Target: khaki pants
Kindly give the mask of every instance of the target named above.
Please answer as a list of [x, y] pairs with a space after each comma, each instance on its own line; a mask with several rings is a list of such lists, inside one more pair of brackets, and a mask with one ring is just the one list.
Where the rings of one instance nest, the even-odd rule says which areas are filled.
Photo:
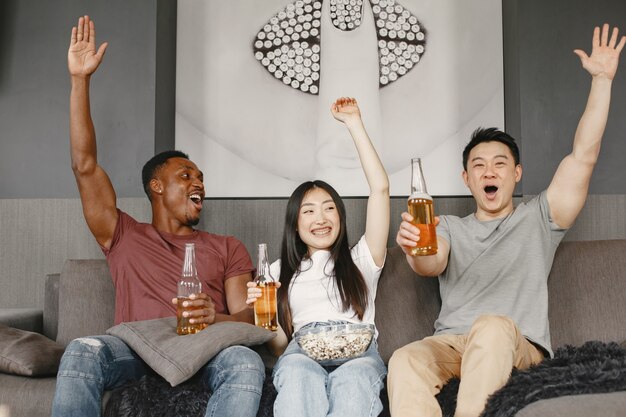
[[485, 407], [488, 396], [504, 385], [510, 376], [513, 367], [523, 369], [543, 360], [543, 353], [525, 338], [520, 333], [515, 323], [509, 317], [484, 315], [476, 319], [468, 335], [436, 335], [407, 345], [395, 351], [389, 362], [388, 386], [390, 409], [392, 417], [443, 416], [435, 396], [448, 379], [459, 376], [461, 380], [458, 395], [455, 417], [478, 417]]

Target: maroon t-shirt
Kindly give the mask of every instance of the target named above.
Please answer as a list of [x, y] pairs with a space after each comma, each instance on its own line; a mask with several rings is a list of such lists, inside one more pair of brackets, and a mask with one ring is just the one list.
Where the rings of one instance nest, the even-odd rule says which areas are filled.
[[202, 285], [202, 290], [211, 297], [215, 304], [216, 312], [228, 314], [224, 285], [225, 281], [232, 277], [248, 273], [253, 270], [251, 259], [244, 245], [234, 237], [218, 235], [196, 230], [190, 235], [180, 236], [158, 231], [150, 224], [138, 222], [127, 214], [118, 210], [119, 216], [110, 249], [102, 248], [108, 262], [116, 292], [115, 323], [144, 320], [172, 316], [176, 314], [175, 306], [170, 301], [177, 295], [177, 283], [182, 271], [186, 243], [194, 243], [198, 275]]

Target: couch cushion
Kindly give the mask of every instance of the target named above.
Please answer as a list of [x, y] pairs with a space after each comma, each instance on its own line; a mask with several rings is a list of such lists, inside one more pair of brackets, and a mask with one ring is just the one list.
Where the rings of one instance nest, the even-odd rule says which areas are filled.
[[626, 303], [623, 298], [626, 293], [626, 240], [613, 240], [611, 241], [592, 241], [562, 242], [557, 251], [549, 279], [549, 314], [552, 344], [554, 348], [566, 344], [579, 345], [589, 340], [612, 341], [620, 342], [626, 340], [626, 326], [623, 321], [626, 316]]
[[180, 384], [191, 377], [215, 355], [225, 348], [234, 345], [242, 345], [249, 346], [261, 344], [275, 337], [275, 333], [250, 324], [238, 322], [222, 322], [211, 325], [199, 333], [183, 336], [176, 335], [176, 317], [170, 317], [157, 319], [123, 323], [110, 328], [107, 333], [118, 337], [123, 340], [156, 372], [169, 382], [173, 386]]
[[620, 392], [597, 394], [588, 394], [562, 397], [538, 401], [527, 406], [517, 413], [515, 417], [592, 417], [624, 417], [626, 408], [626, 392]]
[[67, 260], [64, 264], [60, 277], [59, 290], [59, 316], [57, 342], [66, 345], [73, 339], [84, 336], [104, 334], [106, 330], [114, 324], [115, 292], [106, 260], [91, 260]]
[[441, 303], [437, 278], [426, 278], [418, 276], [409, 266], [400, 247], [396, 246], [388, 250], [386, 261], [380, 278], [375, 302], [376, 308], [375, 322], [379, 333], [378, 339], [379, 353], [386, 364], [394, 350], [412, 342], [432, 335], [434, 331], [434, 323], [439, 313]]
[[4, 325], [0, 325], [0, 371], [6, 373], [10, 373], [18, 375], [33, 376], [55, 375], [57, 373], [59, 362], [64, 351], [64, 347], [40, 334], [10, 327]]
[[[0, 373], [0, 417], [50, 417], [53, 399], [55, 394], [56, 381], [56, 377], [47, 377], [35, 378], [5, 374]], [[111, 395], [111, 391], [105, 391], [103, 395], [103, 410]]]
[[55, 395], [56, 377], [52, 377], [32, 378], [28, 377], [4, 374], [0, 374], [0, 416], [5, 417], [49, 417], [51, 413], [52, 402]]
[[41, 309], [33, 308], [0, 308], [0, 324], [1, 324], [15, 328], [34, 332], [41, 333], [43, 328], [43, 312]]

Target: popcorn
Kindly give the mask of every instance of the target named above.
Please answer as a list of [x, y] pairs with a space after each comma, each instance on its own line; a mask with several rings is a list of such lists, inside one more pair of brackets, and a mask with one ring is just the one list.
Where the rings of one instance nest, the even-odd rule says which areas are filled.
[[323, 361], [337, 359], [348, 359], [360, 356], [369, 347], [373, 334], [373, 326], [369, 325], [337, 325], [333, 326], [327, 326], [327, 332], [324, 327], [312, 328], [310, 333], [307, 333], [297, 336], [297, 340], [302, 350], [311, 358], [317, 361]]

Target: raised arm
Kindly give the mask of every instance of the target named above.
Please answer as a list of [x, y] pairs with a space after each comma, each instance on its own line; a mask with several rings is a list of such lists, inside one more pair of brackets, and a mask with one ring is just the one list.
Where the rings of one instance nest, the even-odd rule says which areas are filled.
[[617, 69], [620, 53], [626, 42], [626, 37], [622, 36], [618, 44], [618, 28], [614, 28], [609, 41], [609, 24], [604, 24], [601, 31], [597, 26], [594, 30], [591, 57], [581, 50], [574, 51], [580, 58], [584, 69], [592, 76], [591, 88], [585, 110], [580, 120], [575, 134], [572, 152], [563, 159], [558, 168], [547, 191], [547, 196], [553, 221], [560, 226], [566, 228], [571, 226], [584, 205], [586, 199], [591, 176], [599, 154], [601, 142], [608, 116], [611, 94], [611, 85]]
[[90, 112], [89, 87], [91, 75], [95, 72], [102, 60], [107, 44], [103, 43], [96, 52], [95, 26], [88, 16], [79, 17], [78, 26], [72, 28], [71, 39], [68, 55], [68, 68], [71, 78], [70, 111], [70, 145], [72, 168], [76, 179], [87, 224], [98, 243], [106, 248], [110, 247], [118, 215], [116, 208], [116, 197], [113, 187], [107, 174], [97, 163], [97, 152], [95, 131]]
[[335, 119], [345, 124], [353, 139], [370, 189], [367, 208], [365, 238], [376, 265], [382, 266], [385, 258], [390, 220], [389, 183], [388, 176], [370, 139], [364, 127], [356, 100], [352, 98], [339, 98], [331, 105], [331, 111]]

